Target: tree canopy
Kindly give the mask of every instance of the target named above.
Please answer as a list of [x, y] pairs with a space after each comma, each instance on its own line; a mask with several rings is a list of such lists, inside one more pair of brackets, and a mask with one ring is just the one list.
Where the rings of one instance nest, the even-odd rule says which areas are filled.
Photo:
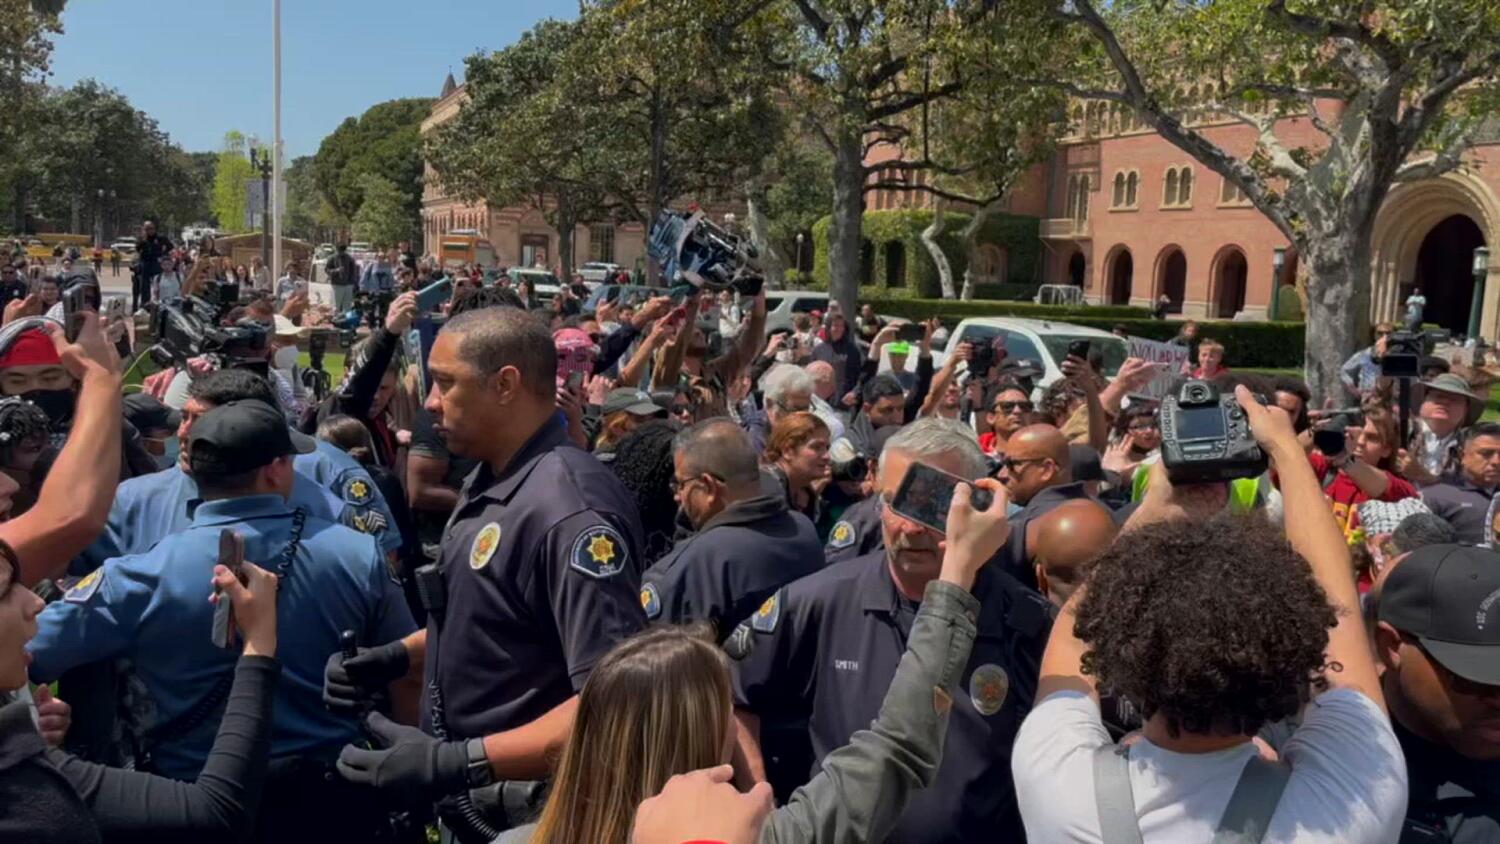
[[430, 98], [410, 98], [387, 101], [371, 107], [360, 116], [348, 118], [322, 142], [313, 160], [314, 183], [337, 217], [346, 220], [353, 220], [364, 201], [365, 176], [377, 175], [396, 188], [412, 227], [416, 226], [420, 214], [423, 170], [420, 127], [434, 101]]

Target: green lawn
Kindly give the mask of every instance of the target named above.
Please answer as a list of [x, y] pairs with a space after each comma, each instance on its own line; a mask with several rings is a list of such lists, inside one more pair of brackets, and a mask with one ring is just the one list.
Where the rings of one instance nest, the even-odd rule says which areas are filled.
[[[323, 367], [329, 374], [334, 384], [338, 384], [344, 374], [345, 360], [345, 354], [342, 350], [325, 352]], [[139, 365], [128, 372], [125, 384], [127, 388], [138, 386], [146, 377], [158, 371], [151, 360], [142, 360]], [[307, 369], [311, 364], [309, 355], [304, 351], [299, 357], [299, 365]]]

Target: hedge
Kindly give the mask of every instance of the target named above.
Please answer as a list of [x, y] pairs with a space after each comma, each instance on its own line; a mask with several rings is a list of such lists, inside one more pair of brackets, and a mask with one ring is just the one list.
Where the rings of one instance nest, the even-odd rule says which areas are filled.
[[[869, 283], [861, 283], [860, 291], [879, 291], [878, 295], [913, 295], [932, 298], [940, 295], [940, 284], [935, 266], [920, 235], [932, 223], [933, 211], [929, 209], [899, 209], [882, 211], [866, 211], [863, 216], [862, 237], [870, 257], [867, 265], [862, 249], [861, 272], [868, 270]], [[978, 237], [979, 242], [993, 244], [1007, 250], [1006, 283], [997, 287], [1016, 288], [1035, 285], [1039, 275], [1041, 258], [1040, 219], [1033, 217], [995, 212], [988, 218]], [[961, 212], [947, 212], [945, 231], [937, 240], [949, 259], [956, 286], [961, 284], [968, 261], [960, 233], [972, 216]], [[813, 224], [814, 256], [810, 287], [827, 290], [831, 278], [829, 239], [832, 217], [825, 217]], [[897, 242], [902, 246], [904, 269], [898, 285], [887, 285], [886, 245]]]
[[[1053, 320], [1109, 331], [1120, 325], [1131, 335], [1148, 339], [1169, 340], [1178, 333], [1182, 321], [1151, 320], [1146, 309], [1119, 306], [1097, 307], [1075, 307], [1016, 302], [961, 301], [934, 299], [889, 298], [885, 299], [861, 299], [861, 304], [869, 302], [878, 313], [917, 320], [936, 316], [951, 328], [967, 317], [998, 316]], [[1197, 320], [1200, 326], [1199, 336], [1217, 340], [1226, 347], [1225, 361], [1232, 368], [1301, 368], [1304, 362], [1305, 339], [1304, 324], [1297, 322], [1247, 322]]]

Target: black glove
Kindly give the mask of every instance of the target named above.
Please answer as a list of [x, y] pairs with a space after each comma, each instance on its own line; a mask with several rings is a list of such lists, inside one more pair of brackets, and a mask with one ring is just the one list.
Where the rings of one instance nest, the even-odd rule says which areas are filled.
[[373, 648], [360, 648], [356, 656], [346, 659], [340, 651], [332, 654], [326, 663], [323, 699], [326, 706], [332, 711], [359, 711], [364, 708], [369, 695], [382, 689], [388, 684], [405, 676], [409, 668], [409, 656], [403, 641], [398, 640]]
[[468, 789], [468, 750], [464, 741], [444, 741], [428, 735], [418, 729], [393, 723], [378, 713], [371, 713], [366, 722], [366, 729], [374, 740], [386, 746], [383, 750], [366, 750], [350, 744], [341, 751], [336, 769], [349, 782], [390, 792], [429, 800]]

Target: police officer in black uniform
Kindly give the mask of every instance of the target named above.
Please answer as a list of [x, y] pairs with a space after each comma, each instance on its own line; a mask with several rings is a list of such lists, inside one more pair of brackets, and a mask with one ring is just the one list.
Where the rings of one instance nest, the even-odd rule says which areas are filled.
[[[925, 587], [941, 570], [940, 536], [887, 510], [883, 518], [886, 550], [833, 565], [778, 591], [732, 636], [727, 649], [740, 656], [735, 666], [736, 706], [748, 738], [754, 739], [761, 723], [785, 724], [806, 718], [816, 768], [823, 758], [870, 724], [893, 677]], [[934, 785], [915, 794], [889, 840], [896, 842], [1024, 841], [1010, 773], [1010, 747], [1035, 694], [1042, 651], [1050, 628], [1046, 601], [991, 564], [981, 571], [973, 590], [981, 605], [976, 642], [957, 691], [942, 760]], [[950, 419], [922, 419], [891, 440], [882, 457], [880, 488], [893, 495], [910, 463], [916, 460], [964, 477], [982, 478], [987, 464], [971, 433]], [[753, 769], [760, 767], [758, 748], [752, 740], [746, 750]], [[806, 782], [812, 771], [803, 767], [799, 780]]]
[[829, 565], [869, 554], [883, 548], [883, 542], [880, 518], [882, 503], [878, 496], [872, 495], [860, 500], [846, 509], [830, 531], [824, 553]]
[[424, 677], [428, 690], [420, 731], [371, 716], [370, 727], [385, 749], [345, 748], [338, 767], [346, 778], [385, 790], [389, 795], [447, 796], [438, 806], [445, 841], [479, 841], [525, 818], [541, 789], [507, 787], [547, 777], [550, 757], [561, 747], [571, 727], [577, 694], [597, 661], [615, 644], [645, 627], [637, 565], [642, 533], [633, 501], [615, 477], [591, 455], [571, 445], [555, 400], [556, 356], [550, 332], [536, 317], [516, 308], [496, 307], [462, 313], [448, 322], [432, 348], [428, 367], [433, 387], [425, 406], [452, 452], [478, 459], [443, 535], [438, 563], [418, 571], [418, 586], [430, 616], [428, 627], [402, 642], [330, 659], [324, 692], [331, 705], [352, 705], [364, 691], [406, 674]]
[[699, 423], [679, 434], [674, 445], [674, 485], [680, 508], [697, 530], [644, 573], [641, 602], [648, 619], [680, 623], [692, 620], [711, 621], [721, 640], [779, 587], [822, 568], [823, 556], [815, 528], [807, 517], [790, 509], [784, 496], [766, 494], [761, 484], [757, 454], [745, 431], [729, 418], [714, 418]]

